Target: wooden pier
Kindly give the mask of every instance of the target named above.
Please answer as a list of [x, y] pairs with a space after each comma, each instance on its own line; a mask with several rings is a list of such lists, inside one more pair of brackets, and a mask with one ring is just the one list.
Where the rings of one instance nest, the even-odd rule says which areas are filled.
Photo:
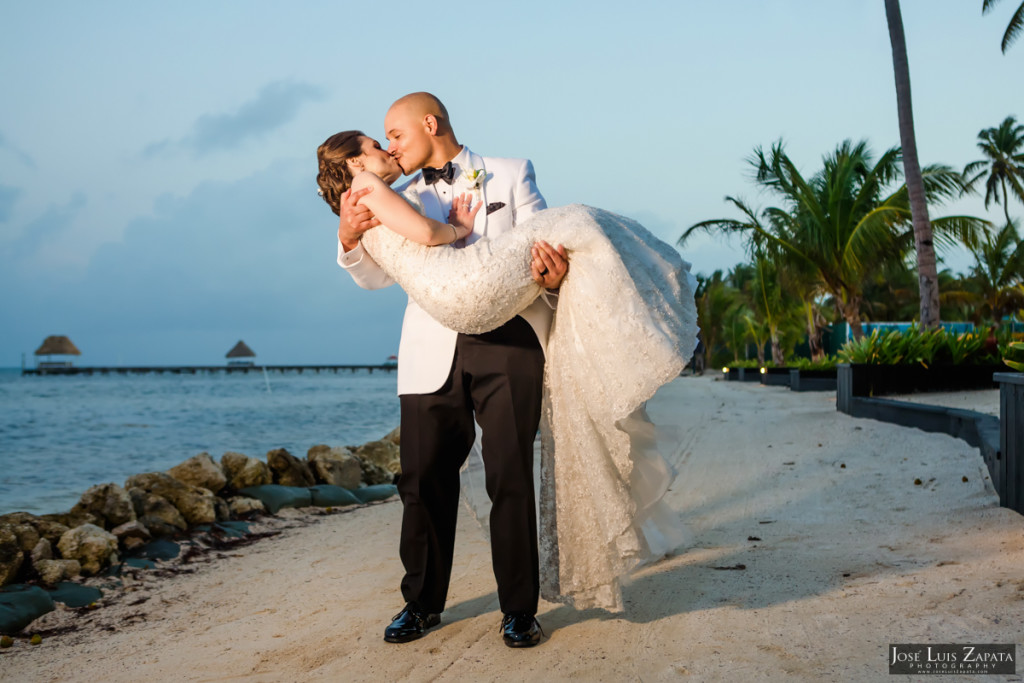
[[119, 366], [97, 367], [78, 367], [74, 366], [23, 368], [22, 375], [107, 375], [166, 374], [211, 374], [224, 372], [229, 374], [257, 372], [298, 373], [313, 372], [318, 374], [322, 372], [349, 372], [366, 371], [371, 374], [376, 371], [392, 372], [398, 368], [394, 363], [383, 365], [220, 365], [198, 366]]

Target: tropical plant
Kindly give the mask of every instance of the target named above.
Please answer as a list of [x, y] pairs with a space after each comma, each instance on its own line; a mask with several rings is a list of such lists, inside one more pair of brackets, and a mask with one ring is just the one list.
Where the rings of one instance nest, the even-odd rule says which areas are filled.
[[709, 278], [697, 274], [698, 284], [695, 294], [699, 326], [709, 365], [713, 367], [717, 364], [722, 347], [726, 346], [725, 323], [736, 308], [742, 304], [738, 300], [738, 292], [726, 280], [721, 270], [716, 270]]
[[915, 325], [904, 331], [895, 330], [884, 333], [876, 329], [859, 340], [850, 340], [840, 350], [838, 355], [842, 362], [872, 364], [920, 364], [927, 367], [937, 364], [967, 364], [992, 363], [996, 361], [988, 347], [986, 334], [977, 331], [952, 334], [941, 328], [925, 329]]
[[1000, 231], [987, 234], [984, 239], [970, 249], [975, 262], [971, 269], [971, 277], [979, 292], [976, 308], [978, 321], [999, 325], [1003, 318], [1024, 307], [1024, 290], [1021, 286], [1024, 281], [1024, 246], [1013, 222], [1008, 222]]
[[836, 368], [838, 361], [838, 357], [825, 354], [819, 359], [796, 358], [792, 359], [788, 362], [789, 366], [802, 370], [832, 370]]
[[1008, 344], [1003, 354], [1003, 362], [1009, 367], [1018, 371], [1024, 372], [1024, 342], [1013, 342]]
[[753, 263], [754, 271], [749, 294], [751, 306], [762, 326], [766, 330], [771, 351], [772, 363], [779, 366], [784, 364], [785, 355], [782, 338], [784, 334], [792, 340], [791, 346], [795, 346], [795, 335], [789, 334], [794, 326], [793, 322], [798, 321], [802, 302], [783, 286], [781, 270], [765, 251], [759, 250], [755, 253]]
[[764, 366], [764, 361], [754, 358], [756, 359], [748, 359], [732, 361], [727, 364], [729, 368], [743, 368], [747, 369], [754, 368], [758, 368]]
[[[847, 140], [823, 159], [823, 168], [806, 180], [784, 150], [781, 140], [766, 151], [758, 147], [749, 161], [755, 170], [755, 183], [781, 200], [781, 205], [756, 210], [741, 200], [727, 195], [726, 200], [741, 212], [742, 218], [720, 218], [703, 221], [689, 227], [678, 240], [681, 245], [696, 232], [739, 233], [745, 237], [747, 250], [752, 253], [760, 248], [785, 256], [787, 269], [795, 266], [808, 271], [818, 287], [831, 295], [838, 313], [849, 324], [855, 339], [862, 336], [861, 319], [864, 283], [885, 261], [903, 258], [912, 243], [911, 214], [905, 185], [891, 189], [900, 176], [900, 148], [889, 149], [875, 162], [865, 140], [855, 144]], [[974, 243], [978, 231], [988, 224], [984, 220], [963, 216], [949, 216], [932, 221], [936, 241], [947, 244]], [[960, 196], [963, 188], [961, 175], [944, 166], [929, 166], [922, 173], [927, 199], [933, 202]]]
[[863, 287], [863, 309], [867, 319], [874, 321], [891, 321], [912, 320], [918, 315], [919, 309], [918, 284], [909, 255], [902, 259], [890, 259], [882, 263], [867, 278]]
[[[1024, 28], [1024, 2], [1022, 2], [1012, 16], [1001, 42], [1001, 50], [1005, 54], [1007, 49], [1017, 38], [1019, 34]], [[1001, 0], [983, 0], [983, 5], [982, 10], [983, 14], [988, 12]]]
[[992, 201], [1002, 202], [1006, 224], [1011, 222], [1009, 211], [1009, 199], [1011, 194], [1024, 203], [1024, 125], [1017, 123], [1015, 117], [1009, 116], [997, 127], [990, 127], [979, 132], [977, 145], [985, 158], [970, 163], [964, 168], [965, 191], [974, 191], [977, 183], [985, 178], [985, 208], [987, 209]]
[[938, 327], [940, 320], [940, 308], [938, 275], [932, 228], [928, 215], [928, 205], [920, 163], [918, 159], [912, 109], [909, 67], [899, 0], [884, 0], [885, 8], [890, 37], [893, 59], [900, 137], [903, 155], [903, 163], [911, 210], [918, 273], [920, 324], [925, 327]]

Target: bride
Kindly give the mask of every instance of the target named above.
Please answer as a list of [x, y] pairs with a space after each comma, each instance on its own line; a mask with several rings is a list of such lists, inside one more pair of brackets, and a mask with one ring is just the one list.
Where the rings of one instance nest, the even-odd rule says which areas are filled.
[[[676, 251], [634, 221], [603, 210], [578, 204], [542, 210], [510, 230], [459, 249], [434, 248], [467, 237], [480, 206], [469, 193], [455, 198], [447, 224], [425, 217], [416, 192], [395, 193], [389, 186], [403, 174], [394, 159], [372, 138], [353, 132], [332, 137], [318, 149], [320, 193], [337, 215], [345, 192], [368, 191], [360, 200], [382, 223], [362, 235], [362, 245], [381, 269], [402, 287], [417, 304], [445, 327], [467, 334], [487, 333], [513, 318], [542, 293], [531, 269], [531, 245], [540, 240], [565, 246], [571, 266], [560, 287], [554, 321], [547, 341], [541, 431], [540, 554], [541, 596], [584, 608], [622, 609], [621, 580], [640, 564], [663, 556], [681, 543], [679, 518], [662, 500], [675, 473], [658, 451], [653, 425], [646, 418], [643, 405], [659, 388], [679, 375], [696, 346], [695, 280]], [[343, 135], [358, 136], [359, 146], [345, 155], [329, 143]]]

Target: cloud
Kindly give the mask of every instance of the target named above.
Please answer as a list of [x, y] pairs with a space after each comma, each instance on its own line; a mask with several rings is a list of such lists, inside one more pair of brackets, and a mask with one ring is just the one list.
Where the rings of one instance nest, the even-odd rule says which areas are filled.
[[[64, 204], [52, 204], [36, 218], [27, 224], [21, 235], [0, 253], [11, 264], [7, 267], [18, 270], [28, 267], [35, 267], [35, 259], [46, 249], [59, 247], [58, 242], [85, 206], [87, 201], [83, 194], [77, 192]], [[3, 212], [3, 188], [0, 186], [0, 216]]]
[[7, 141], [7, 140], [3, 133], [0, 133], [0, 150], [6, 150], [22, 163], [26, 167], [34, 169], [36, 165], [32, 157], [18, 147]]
[[0, 185], [0, 222], [7, 222], [13, 212], [13, 207], [21, 193], [20, 189], [12, 186]]
[[143, 151], [143, 157], [152, 157], [171, 148], [182, 148], [191, 151], [197, 157], [218, 151], [235, 149], [252, 139], [258, 139], [291, 121], [304, 103], [324, 99], [323, 89], [310, 84], [287, 81], [277, 81], [264, 86], [255, 98], [241, 105], [236, 111], [226, 114], [207, 114], [198, 118], [186, 136], [176, 141], [167, 139], [150, 144]]
[[84, 273], [58, 282], [52, 273], [30, 270], [14, 276], [0, 258], [0, 288], [15, 286], [19, 296], [0, 298], [0, 320], [14, 323], [0, 337], [0, 366], [17, 363], [18, 354], [52, 333], [67, 334], [89, 355], [88, 364], [123, 363], [151, 364], [223, 363], [223, 354], [239, 339], [245, 339], [265, 363], [377, 363], [396, 351], [406, 295], [396, 286], [379, 291], [363, 291], [336, 265], [336, 218], [315, 192], [315, 165], [299, 160], [277, 163], [238, 181], [204, 182], [187, 196], [162, 196], [151, 214], [128, 223], [121, 241], [100, 246]]

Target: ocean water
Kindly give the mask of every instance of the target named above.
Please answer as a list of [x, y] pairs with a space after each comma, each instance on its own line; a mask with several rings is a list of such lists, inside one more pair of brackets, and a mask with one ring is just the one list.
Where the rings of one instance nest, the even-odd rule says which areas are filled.
[[285, 448], [302, 459], [313, 444], [356, 445], [380, 438], [400, 424], [395, 372], [275, 373], [171, 375], [22, 376], [18, 369], [0, 369], [0, 514], [20, 509], [37, 514], [67, 511], [90, 485], [109, 482], [121, 484], [133, 474], [167, 469], [204, 450], [217, 460], [228, 450], [262, 458], [270, 449]]

